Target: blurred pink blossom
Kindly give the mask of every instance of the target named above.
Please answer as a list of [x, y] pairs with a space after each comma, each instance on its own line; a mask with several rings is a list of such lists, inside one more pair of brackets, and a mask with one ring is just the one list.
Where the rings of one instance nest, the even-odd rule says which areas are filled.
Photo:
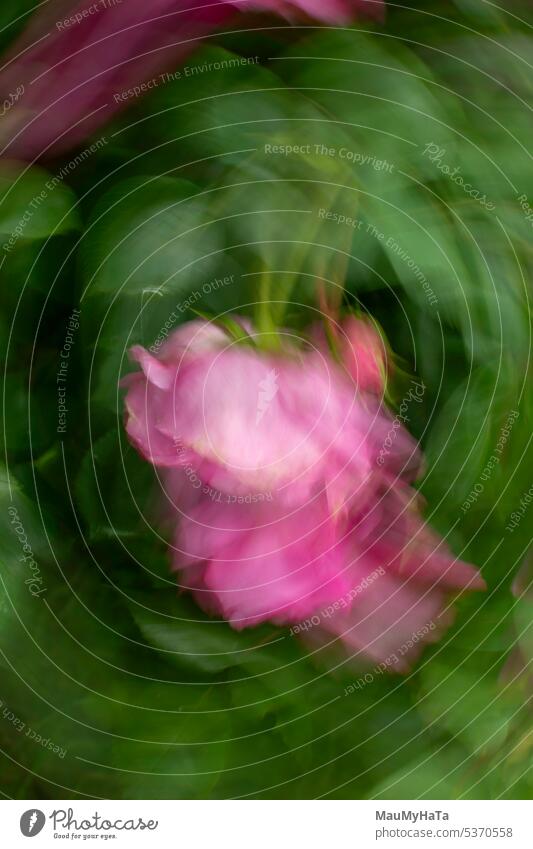
[[[191, 591], [204, 610], [227, 620], [237, 629], [268, 621], [289, 627], [311, 620], [313, 625], [305, 639], [319, 647], [338, 640], [350, 654], [372, 659], [399, 671], [406, 670], [425, 642], [438, 638], [451, 621], [450, 594], [465, 589], [482, 589], [485, 585], [476, 568], [455, 558], [445, 543], [422, 519], [420, 498], [410, 484], [422, 461], [414, 441], [402, 428], [381, 465], [377, 461], [391, 422], [390, 414], [349, 376], [350, 369], [311, 346], [271, 353], [254, 347], [254, 331], [249, 326], [250, 344], [237, 343], [220, 328], [198, 320], [182, 326], [153, 354], [136, 345], [130, 354], [143, 370], [126, 377], [126, 431], [140, 454], [159, 468], [174, 517], [173, 564], [183, 588]], [[358, 350], [368, 342], [373, 352], [375, 340], [365, 324], [349, 324], [352, 345]]]
[[263, 11], [270, 11], [291, 20], [298, 20], [306, 17], [312, 20], [333, 24], [349, 23], [355, 19], [358, 15], [362, 14], [368, 17], [381, 17], [383, 13], [384, 0], [327, 0], [327, 2], [320, 2], [320, 0], [245, 0], [247, 8]]
[[350, 374], [360, 390], [366, 391], [380, 395], [384, 392], [387, 367], [387, 352], [382, 338], [379, 333], [369, 320], [349, 316], [342, 324], [339, 343], [341, 348], [341, 356], [345, 367]]
[[183, 0], [79, 0], [53, 0], [32, 16], [28, 26], [4, 58], [0, 75], [0, 100], [15, 92], [24, 91], [1, 123], [0, 153], [10, 158], [28, 160], [61, 154], [93, 133], [136, 96], [154, 87], [157, 74], [178, 64], [199, 45], [204, 37], [247, 10], [268, 11], [296, 20], [304, 15], [319, 22], [342, 23], [356, 17], [358, 13], [374, 14], [381, 4], [372, 0], [332, 0], [321, 5], [312, 0], [299, 0], [293, 3], [269, 0], [212, 0], [208, 3], [196, 3]]

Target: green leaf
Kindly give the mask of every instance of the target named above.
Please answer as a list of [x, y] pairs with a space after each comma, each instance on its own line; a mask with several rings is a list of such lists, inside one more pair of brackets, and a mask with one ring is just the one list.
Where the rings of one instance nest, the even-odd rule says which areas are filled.
[[514, 714], [518, 706], [512, 691], [505, 691], [496, 680], [498, 669], [494, 669], [485, 675], [477, 665], [467, 664], [452, 670], [435, 660], [424, 669], [422, 676], [422, 695], [418, 706], [428, 722], [435, 723], [437, 728], [444, 728], [454, 736], [461, 739], [469, 751], [475, 752], [478, 757], [497, 750], [505, 739]]
[[204, 199], [193, 184], [181, 179], [167, 177], [155, 178], [139, 176], [118, 184], [101, 198], [95, 209], [82, 247], [82, 261], [89, 294], [123, 295], [139, 297], [142, 293], [161, 295], [183, 295], [190, 291], [196, 283], [204, 282], [214, 270], [214, 257], [221, 248], [222, 243], [216, 224], [211, 223]]
[[[463, 774], [461, 770], [456, 771], [457, 766], [465, 771], [474, 769], [472, 762], [465, 759], [464, 752], [458, 748], [449, 747], [439, 751], [427, 751], [400, 771], [394, 772], [374, 788], [372, 799], [456, 799], [466, 789], [462, 780]], [[470, 779], [471, 784], [480, 776], [475, 772], [475, 776]], [[474, 798], [484, 798], [479, 795], [474, 795]]]
[[3, 240], [4, 251], [9, 252], [21, 241], [32, 239], [43, 239], [52, 234], [56, 235], [76, 228], [79, 223], [78, 214], [75, 208], [76, 198], [72, 190], [57, 177], [39, 167], [34, 166], [24, 171], [17, 165], [4, 163], [0, 168], [0, 235]]
[[130, 609], [142, 633], [149, 643], [163, 651], [167, 659], [196, 672], [211, 675], [233, 667], [247, 667], [256, 670], [272, 668], [277, 659], [272, 649], [276, 652], [276, 631], [270, 627], [249, 629], [242, 632], [236, 632], [227, 623], [211, 619], [203, 614], [199, 607], [190, 599], [169, 588], [163, 593], [138, 596], [138, 603]]

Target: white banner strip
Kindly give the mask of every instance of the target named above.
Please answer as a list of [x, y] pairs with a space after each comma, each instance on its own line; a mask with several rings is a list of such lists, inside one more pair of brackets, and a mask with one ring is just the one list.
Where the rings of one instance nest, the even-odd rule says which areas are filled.
[[386, 847], [475, 847], [518, 847], [522, 849], [533, 846], [531, 823], [532, 806], [530, 802], [512, 801], [438, 801], [432, 802], [386, 801], [179, 801], [140, 800], [108, 801], [21, 801], [1, 801], [0, 808], [2, 845], [8, 847], [32, 845], [36, 848], [60, 845], [67, 840], [86, 845], [154, 846], [215, 847], [219, 849], [260, 849], [339, 846], [360, 849], [375, 845]]

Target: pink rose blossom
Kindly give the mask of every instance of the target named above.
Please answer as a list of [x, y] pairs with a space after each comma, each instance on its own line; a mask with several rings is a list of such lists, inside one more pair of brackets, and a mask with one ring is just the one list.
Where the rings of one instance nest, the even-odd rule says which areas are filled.
[[[326, 486], [331, 503], [339, 507], [361, 488], [374, 486], [373, 470], [377, 458], [379, 443], [383, 443], [392, 424], [384, 410], [361, 403], [341, 368], [332, 368], [331, 359], [315, 349], [305, 352], [292, 351], [290, 356], [259, 352], [256, 347], [234, 343], [217, 328], [201, 322], [193, 322], [176, 332], [161, 348], [157, 356], [136, 345], [130, 352], [144, 372], [129, 378], [127, 433], [142, 455], [157, 465], [181, 468], [191, 463], [207, 484], [233, 494], [272, 491], [285, 503], [300, 503], [319, 487]], [[406, 470], [418, 463], [416, 446], [404, 431], [395, 438], [395, 450], [390, 462]]]
[[[455, 558], [443, 540], [425, 524], [420, 512], [420, 498], [410, 485], [422, 462], [416, 445], [403, 428], [395, 428], [395, 438], [386, 452], [381, 451], [393, 421], [376, 396], [380, 350], [374, 330], [355, 318], [345, 323], [347, 345], [340, 345], [344, 364], [310, 345], [273, 352], [258, 349], [253, 329], [242, 320], [250, 335], [249, 344], [235, 341], [221, 329], [200, 320], [182, 326], [153, 354], [136, 345], [130, 353], [142, 370], [126, 378], [126, 431], [140, 454], [162, 470], [163, 482], [174, 511], [173, 565], [181, 587], [193, 593], [201, 607], [239, 629], [267, 621], [295, 627], [311, 619], [305, 638], [317, 647], [339, 640], [351, 654], [370, 658], [401, 672], [427, 642], [438, 637], [451, 620], [449, 594], [465, 589], [481, 589], [485, 584], [475, 568]], [[351, 359], [355, 349], [358, 369]]]
[[341, 357], [345, 367], [361, 391], [366, 391], [380, 395], [384, 390], [387, 367], [387, 352], [382, 338], [377, 330], [369, 320], [364, 320], [350, 315], [342, 324], [340, 334]]
[[2, 122], [3, 134], [0, 140], [0, 152], [9, 158], [29, 160], [61, 154], [78, 144], [109, 120], [111, 116], [160, 83], [158, 74], [175, 66], [200, 45], [203, 38], [248, 10], [274, 12], [292, 20], [304, 17], [321, 22], [344, 23], [357, 17], [358, 13], [373, 14], [382, 6], [373, 0], [333, 0], [320, 4], [313, 0], [299, 0], [293, 3], [264, 0], [217, 0], [205, 4], [175, 0], [131, 0], [90, 3], [62, 1], [47, 4], [31, 18], [28, 26], [4, 58], [0, 75], [0, 99], [4, 100], [13, 92], [22, 90], [22, 94]]
[[348, 23], [360, 14], [370, 17], [381, 17], [383, 13], [383, 2], [379, 0], [328, 0], [328, 2], [320, 2], [320, 0], [247, 0], [246, 4], [248, 8], [260, 11], [270, 11], [291, 20], [301, 19], [303, 16], [313, 20], [334, 24]]

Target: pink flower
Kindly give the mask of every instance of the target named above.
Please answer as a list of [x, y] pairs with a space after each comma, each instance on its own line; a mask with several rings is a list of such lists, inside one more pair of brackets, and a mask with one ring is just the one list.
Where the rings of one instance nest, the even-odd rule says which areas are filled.
[[332, 24], [350, 23], [357, 15], [362, 14], [368, 17], [381, 17], [383, 13], [383, 0], [329, 0], [325, 3], [318, 0], [247, 0], [247, 7], [261, 11], [270, 11], [291, 20], [300, 19], [304, 16], [312, 20], [321, 21]]
[[[331, 506], [336, 509], [362, 489], [375, 486], [373, 472], [378, 452], [378, 442], [383, 442], [392, 424], [383, 411], [360, 402], [351, 383], [341, 369], [332, 367], [331, 360], [319, 351], [292, 351], [290, 356], [259, 352], [256, 347], [234, 343], [221, 330], [202, 322], [192, 322], [174, 333], [156, 356], [137, 345], [131, 351], [132, 358], [140, 364], [144, 372], [130, 377], [126, 401], [128, 434], [142, 455], [157, 465], [179, 468], [192, 465], [206, 484], [232, 494], [271, 492], [285, 503], [299, 503], [322, 486], [326, 486]], [[416, 446], [404, 431], [395, 438], [395, 450], [391, 462], [406, 470], [418, 463]]]
[[339, 322], [329, 310], [324, 301], [323, 312], [327, 322], [326, 328], [321, 324], [313, 329], [313, 338], [319, 350], [325, 353], [331, 347], [360, 392], [381, 396], [384, 392], [389, 365], [386, 346], [378, 330], [370, 320], [350, 315]]
[[2, 99], [22, 84], [25, 92], [6, 116], [1, 152], [12, 158], [30, 160], [44, 156], [58, 155], [79, 143], [103, 124], [119, 109], [135, 100], [136, 93], [124, 94], [188, 55], [200, 43], [200, 39], [235, 15], [235, 7], [229, 3], [219, 2], [198, 5], [180, 0], [128, 0], [118, 4], [108, 0], [92, 4], [80, 0], [76, 3], [50, 4], [31, 18], [29, 25], [11, 49], [0, 75], [0, 92]]
[[190, 508], [179, 524], [176, 532], [174, 566], [181, 571], [180, 584], [192, 591], [202, 607], [228, 620], [237, 629], [267, 621], [283, 625], [294, 623], [349, 591], [350, 578], [345, 568], [345, 554], [343, 542], [337, 539], [334, 523], [330, 522], [327, 499], [323, 493], [293, 510], [288, 510], [275, 502], [271, 493], [252, 501], [258, 494], [242, 499], [222, 493], [211, 495], [203, 493], [196, 505]]
[[382, 5], [378, 0], [333, 0], [321, 5], [312, 0], [287, 3], [274, 0], [219, 0], [203, 4], [174, 0], [98, 0], [92, 4], [80, 0], [76, 3], [50, 3], [32, 17], [28, 26], [5, 58], [0, 76], [0, 99], [4, 100], [14, 92], [22, 92], [2, 122], [3, 134], [0, 140], [0, 152], [11, 158], [31, 160], [41, 157], [61, 154], [93, 133], [115, 113], [142, 94], [159, 84], [158, 75], [181, 61], [198, 46], [206, 35], [235, 18], [239, 11], [264, 10], [295, 18], [305, 15], [317, 21], [342, 23], [354, 18], [360, 12], [371, 14]]
[[[376, 387], [376, 338], [365, 323], [347, 322], [351, 346], [342, 349], [348, 361], [343, 365], [314, 348], [289, 348], [281, 353], [263, 352], [254, 345], [255, 333], [248, 324], [249, 344], [237, 343], [221, 329], [199, 320], [179, 328], [154, 355], [137, 345], [130, 352], [143, 370], [126, 378], [126, 428], [130, 439], [145, 459], [164, 469], [162, 478], [176, 518], [172, 561], [182, 587], [192, 592], [204, 610], [228, 620], [237, 629], [267, 621], [299, 628], [318, 647], [340, 639], [348, 651], [402, 671], [426, 642], [439, 636], [452, 619], [447, 607], [449, 594], [464, 589], [481, 589], [485, 584], [474, 567], [455, 559], [446, 544], [422, 521], [419, 496], [409, 485], [421, 462], [415, 443], [402, 428], [394, 428], [395, 440], [382, 452], [393, 421], [368, 389]], [[349, 354], [355, 349], [371, 381], [353, 376]]]
[[341, 358], [346, 368], [361, 391], [366, 391], [379, 395], [384, 391], [387, 367], [387, 352], [382, 338], [377, 330], [369, 320], [349, 316], [342, 324], [339, 342], [341, 350]]
[[188, 503], [177, 525], [173, 548], [173, 562], [181, 588], [192, 592], [200, 606], [209, 613], [226, 619], [237, 629], [268, 621], [289, 626], [317, 648], [340, 640], [351, 656], [371, 659], [399, 672], [407, 670], [426, 642], [439, 638], [454, 616], [448, 602], [449, 594], [464, 589], [483, 589], [485, 584], [474, 567], [454, 558], [444, 541], [426, 527], [417, 512], [416, 497], [406, 491], [400, 499], [396, 491], [383, 483], [383, 491], [376, 493], [370, 506], [334, 517], [324, 491], [290, 512], [268, 497], [258, 502], [207, 489], [200, 492], [194, 504]]

